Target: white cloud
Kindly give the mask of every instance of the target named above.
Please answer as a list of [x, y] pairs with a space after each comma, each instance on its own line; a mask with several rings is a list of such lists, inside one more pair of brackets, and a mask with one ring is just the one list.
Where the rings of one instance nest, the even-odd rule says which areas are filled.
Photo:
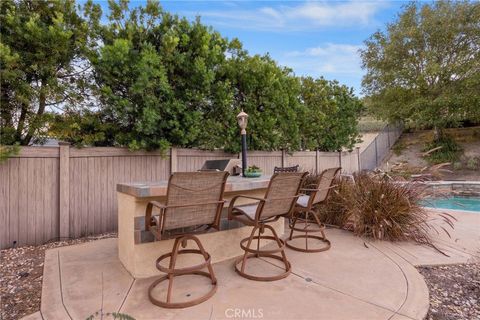
[[382, 2], [346, 1], [348, 2], [316, 2], [308, 1], [294, 5], [289, 5], [267, 6], [250, 10], [238, 8], [223, 10], [208, 10], [194, 13], [190, 12], [185, 14], [190, 15], [199, 15], [210, 20], [209, 22], [218, 25], [249, 29], [294, 31], [299, 30], [308, 30], [331, 26], [364, 26], [374, 23], [374, 17], [377, 12], [386, 5]]
[[306, 49], [303, 51], [295, 51], [286, 53], [280, 63], [284, 65], [287, 65], [295, 70], [298, 74], [325, 75], [343, 74], [358, 75], [362, 76], [361, 62], [358, 50], [362, 48], [362, 45], [328, 43], [321, 46]]

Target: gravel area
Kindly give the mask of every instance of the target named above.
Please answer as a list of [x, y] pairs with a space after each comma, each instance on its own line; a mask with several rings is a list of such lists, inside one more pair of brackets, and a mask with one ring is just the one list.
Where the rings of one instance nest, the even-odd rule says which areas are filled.
[[419, 267], [418, 270], [424, 277], [428, 286], [430, 294], [430, 308], [428, 313], [426, 319], [431, 320], [480, 320], [480, 263], [473, 263], [469, 264], [465, 264], [425, 267]]
[[109, 233], [100, 235], [71, 240], [52, 242], [39, 246], [30, 246], [1, 250], [0, 253], [0, 319], [5, 320], [19, 319], [25, 316], [40, 310], [41, 293], [45, 250], [58, 247], [83, 243], [106, 238], [116, 237], [116, 233]]

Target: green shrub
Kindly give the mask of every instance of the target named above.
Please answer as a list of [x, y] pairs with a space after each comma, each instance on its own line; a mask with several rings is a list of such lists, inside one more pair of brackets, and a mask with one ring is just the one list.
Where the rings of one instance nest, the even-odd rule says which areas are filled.
[[0, 164], [8, 160], [10, 157], [18, 154], [20, 150], [20, 147], [17, 145], [6, 146], [4, 145], [0, 145]]
[[478, 158], [476, 157], [472, 157], [467, 160], [467, 164], [466, 167], [470, 170], [477, 170], [479, 167], [480, 162]]
[[402, 140], [401, 142], [400, 140], [396, 142], [392, 148], [393, 151], [396, 156], [400, 156], [402, 152], [402, 151], [406, 149], [406, 145]]
[[460, 161], [456, 161], [458, 162], [454, 162], [453, 165], [453, 169], [456, 170], [461, 170], [463, 166], [462, 162]]
[[452, 163], [458, 160], [462, 152], [462, 148], [452, 137], [445, 135], [440, 140], [434, 141], [426, 145], [423, 151], [427, 152], [436, 148], [440, 148], [439, 149], [429, 153], [425, 158], [431, 164], [436, 164], [445, 163], [449, 162]]

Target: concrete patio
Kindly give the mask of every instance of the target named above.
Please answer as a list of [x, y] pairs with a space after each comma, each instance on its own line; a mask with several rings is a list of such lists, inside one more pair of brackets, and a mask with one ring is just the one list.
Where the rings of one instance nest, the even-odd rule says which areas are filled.
[[[322, 253], [306, 254], [287, 249], [286, 253], [292, 264], [293, 273], [285, 279], [273, 282], [258, 282], [245, 279], [235, 274], [232, 259], [213, 265], [219, 284], [217, 293], [205, 303], [186, 309], [163, 309], [155, 306], [148, 300], [147, 289], [153, 278], [135, 280], [123, 267], [118, 258], [117, 239], [106, 239], [95, 242], [50, 250], [46, 252], [42, 297], [41, 313], [31, 315], [28, 319], [84, 319], [98, 311], [125, 313], [137, 319], [349, 319], [423, 319], [429, 308], [428, 290], [423, 278], [414, 267], [418, 265], [427, 265], [471, 262], [479, 258], [480, 228], [480, 214], [450, 211], [458, 220], [451, 238], [442, 235], [436, 236], [435, 244], [451, 257], [444, 256], [431, 248], [410, 243], [371, 242], [354, 236], [349, 232], [336, 229], [326, 230], [333, 246], [330, 250]], [[176, 290], [191, 298], [203, 293], [199, 288], [205, 288], [206, 280], [184, 276], [175, 281]], [[249, 266], [256, 272], [268, 273], [278, 268], [273, 261], [266, 260]]]

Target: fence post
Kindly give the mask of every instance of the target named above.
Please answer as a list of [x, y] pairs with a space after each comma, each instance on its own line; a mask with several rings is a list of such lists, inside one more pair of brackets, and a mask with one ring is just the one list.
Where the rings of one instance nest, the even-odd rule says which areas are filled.
[[379, 136], [376, 136], [374, 141], [375, 143], [375, 159], [376, 167], [378, 167], [378, 157], [377, 142], [377, 137]]
[[171, 147], [170, 150], [170, 174], [171, 174], [177, 171], [178, 167], [177, 156], [177, 150], [175, 147]]
[[390, 125], [388, 125], [387, 128], [388, 128], [387, 133], [388, 145], [389, 149], [391, 147], [390, 140]]
[[360, 152], [360, 147], [356, 147], [357, 151], [357, 172], [360, 172], [361, 171]]
[[315, 167], [315, 172], [318, 176], [319, 170], [319, 152], [317, 148], [315, 151], [316, 152]]
[[339, 154], [339, 166], [341, 169], [342, 165], [342, 152], [340, 149]]
[[284, 149], [282, 149], [281, 152], [281, 164], [282, 168], [285, 167], [286, 153]]
[[69, 170], [70, 164], [69, 166], [70, 154], [69, 156], [70, 143], [66, 142], [59, 142], [59, 209], [59, 237], [63, 238], [67, 238], [70, 236], [69, 223], [69, 208]]

